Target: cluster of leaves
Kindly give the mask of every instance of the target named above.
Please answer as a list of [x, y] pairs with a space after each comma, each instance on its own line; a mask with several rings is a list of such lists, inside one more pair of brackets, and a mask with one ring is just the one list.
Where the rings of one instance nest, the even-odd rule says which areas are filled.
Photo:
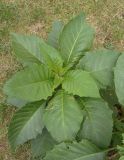
[[[18, 72], [7, 81], [4, 87], [4, 91], [8, 96], [7, 102], [18, 107], [18, 109], [11, 121], [9, 128], [8, 135], [10, 143], [13, 149], [29, 140], [31, 141], [33, 157], [45, 160], [74, 160], [78, 159], [83, 160], [104, 160], [108, 149], [110, 145], [112, 146], [120, 144], [122, 140], [116, 142], [117, 136], [123, 132], [123, 124], [118, 110], [123, 110], [124, 98], [124, 54], [121, 54], [117, 51], [104, 49], [91, 50], [94, 38], [94, 31], [87, 23], [84, 15], [80, 14], [64, 26], [62, 22], [55, 22], [46, 42], [35, 36], [26, 36], [12, 33], [12, 41], [15, 55], [23, 65], [23, 70]], [[120, 126], [117, 125], [117, 119]], [[116, 136], [112, 135], [117, 132]]]

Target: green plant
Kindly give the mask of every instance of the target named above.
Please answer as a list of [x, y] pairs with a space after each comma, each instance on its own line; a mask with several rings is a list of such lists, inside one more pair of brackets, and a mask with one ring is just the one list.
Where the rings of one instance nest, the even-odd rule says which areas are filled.
[[[12, 104], [19, 107], [12, 120], [9, 127], [8, 135], [11, 146], [13, 149], [29, 140], [31, 141], [33, 157], [45, 160], [78, 160], [104, 160], [108, 151], [113, 150], [119, 145], [121, 144], [121, 135], [124, 131], [123, 124], [124, 84], [124, 62], [124, 55], [115, 50], [99, 49], [92, 51], [92, 48], [94, 36], [94, 31], [87, 23], [83, 14], [80, 14], [64, 26], [62, 22], [55, 22], [51, 33], [50, 33], [46, 42], [35, 36], [25, 36], [12, 33], [12, 41], [15, 55], [23, 65], [24, 69], [16, 73], [11, 79], [7, 81], [4, 87], [4, 91], [8, 96], [8, 103]], [[116, 138], [120, 135], [120, 139]]]

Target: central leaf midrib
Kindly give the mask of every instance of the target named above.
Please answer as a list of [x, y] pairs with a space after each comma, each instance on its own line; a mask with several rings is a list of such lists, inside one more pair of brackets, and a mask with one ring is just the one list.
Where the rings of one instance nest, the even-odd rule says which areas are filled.
[[62, 122], [64, 134], [64, 137], [67, 138], [67, 136], [65, 130], [65, 124], [64, 111], [64, 96], [62, 92], [62, 111], [61, 109], [62, 113]]
[[71, 56], [74, 49], [75, 45], [76, 44], [81, 32], [82, 32], [83, 28], [82, 26], [80, 30], [79, 32], [80, 33], [78, 33], [73, 45], [68, 58], [67, 63], [69, 62]]

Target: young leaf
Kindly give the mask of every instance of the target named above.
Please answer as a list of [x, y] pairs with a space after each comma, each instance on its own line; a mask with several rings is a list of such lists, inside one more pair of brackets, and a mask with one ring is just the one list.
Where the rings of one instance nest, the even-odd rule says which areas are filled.
[[53, 23], [52, 30], [48, 36], [48, 38], [47, 43], [55, 48], [59, 48], [59, 38], [61, 33], [64, 26], [62, 22], [60, 21], [56, 21]]
[[78, 68], [84, 69], [85, 70], [91, 73], [91, 74], [94, 78], [99, 84], [99, 85], [101, 88], [105, 88], [107, 86], [112, 86], [113, 82], [113, 67], [114, 67], [119, 56], [119, 53], [115, 51], [111, 50], [104, 49], [100, 49], [92, 52], [87, 53], [80, 61], [78, 65]]
[[66, 64], [72, 63], [79, 55], [82, 55], [82, 52], [86, 51], [90, 49], [92, 45], [94, 36], [94, 31], [86, 22], [85, 17], [84, 19], [84, 14], [80, 14], [80, 15], [71, 20], [64, 28], [61, 35], [60, 36], [60, 48], [61, 54]]
[[42, 53], [45, 64], [47, 64], [49, 68], [55, 72], [57, 72], [57, 73], [61, 70], [63, 65], [63, 61], [61, 57], [59, 52], [54, 48], [50, 46], [44, 42], [44, 43], [41, 44], [40, 49], [41, 53]]
[[81, 123], [83, 118], [82, 112], [79, 107], [78, 103], [76, 101], [73, 96], [69, 95], [63, 91], [61, 91], [57, 93], [49, 103], [47, 108], [46, 109], [44, 117], [44, 122], [46, 127], [53, 137], [59, 142], [67, 140], [71, 140], [75, 138], [76, 134], [80, 128]]
[[8, 81], [7, 82], [4, 87], [4, 91], [8, 96], [15, 97], [21, 99], [23, 99], [29, 101], [37, 101], [42, 99], [46, 99], [47, 97], [52, 95], [53, 89], [53, 76], [51, 72], [45, 66], [41, 65], [39, 65], [35, 64], [17, 73]]
[[90, 142], [86, 140], [83, 140], [79, 143], [75, 142], [68, 144], [70, 143], [63, 143], [56, 146], [55, 147], [52, 151], [48, 152], [45, 158], [43, 159], [46, 160], [104, 160], [105, 158], [105, 152], [100, 150], [99, 148]]
[[62, 84], [63, 89], [67, 91], [68, 93], [72, 93], [74, 95], [79, 95], [81, 97], [100, 97], [98, 88], [94, 80], [88, 72], [81, 70], [72, 70], [68, 72], [65, 76], [64, 80]]
[[63, 82], [63, 77], [59, 76], [56, 74], [54, 80], [54, 88], [57, 88], [60, 84], [61, 86], [62, 80]]
[[11, 35], [13, 50], [14, 48], [14, 52], [17, 58], [23, 63], [27, 65], [28, 63], [30, 64], [31, 62], [40, 64], [41, 63], [43, 62], [43, 58], [40, 50], [40, 45], [42, 44], [43, 40], [37, 37], [32, 35], [30, 36], [24, 35], [13, 33]]
[[119, 102], [123, 105], [124, 105], [124, 54], [122, 53], [118, 59], [116, 66], [114, 70], [114, 75], [115, 89]]
[[40, 157], [44, 157], [47, 151], [51, 150], [54, 146], [56, 143], [56, 142], [51, 136], [47, 130], [47, 129], [44, 128], [42, 134], [37, 136], [35, 140], [34, 138], [31, 142], [32, 150], [33, 157], [37, 157], [35, 158]]
[[109, 146], [112, 136], [113, 125], [112, 112], [109, 108], [107, 104], [103, 100], [97, 99], [96, 100], [92, 99], [87, 99], [84, 104], [85, 105], [84, 110], [85, 111], [87, 116], [86, 117], [82, 125], [82, 128], [80, 134], [81, 137], [84, 138], [91, 140], [93, 143], [100, 147], [105, 148]]
[[43, 102], [38, 102], [36, 103], [28, 104], [20, 109], [20, 110], [16, 112], [10, 124], [8, 134], [9, 140], [12, 147], [14, 150], [18, 145], [22, 144], [27, 141], [31, 139], [36, 138], [37, 135], [42, 133], [42, 130], [44, 126], [43, 121], [43, 117], [44, 107], [45, 103]]

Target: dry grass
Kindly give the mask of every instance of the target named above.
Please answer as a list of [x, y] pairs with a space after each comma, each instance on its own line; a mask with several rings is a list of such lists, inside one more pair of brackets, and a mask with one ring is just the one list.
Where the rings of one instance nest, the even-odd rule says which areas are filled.
[[[14, 72], [19, 68], [19, 65], [12, 55], [9, 53], [13, 52], [11, 50], [9, 36], [9, 32], [18, 32], [28, 34], [35, 34], [44, 38], [46, 38], [47, 34], [50, 30], [52, 22], [57, 19], [63, 20], [66, 23], [69, 19], [77, 14], [82, 11], [86, 13], [87, 19], [92, 25], [96, 30], [96, 38], [94, 43], [95, 47], [101, 46], [110, 47], [114, 47], [120, 50], [120, 51], [124, 50], [124, 1], [122, 0], [74, 0], [76, 1], [70, 0], [18, 0], [2, 0], [0, 3], [0, 87], [2, 88], [4, 81]], [[4, 120], [4, 124], [0, 123], [0, 160], [28, 160], [30, 156], [27, 148], [17, 152], [17, 154], [11, 154], [7, 139], [7, 128], [14, 110], [10, 108], [6, 110], [6, 115]], [[0, 95], [0, 100], [1, 102], [5, 99], [1, 90]]]

